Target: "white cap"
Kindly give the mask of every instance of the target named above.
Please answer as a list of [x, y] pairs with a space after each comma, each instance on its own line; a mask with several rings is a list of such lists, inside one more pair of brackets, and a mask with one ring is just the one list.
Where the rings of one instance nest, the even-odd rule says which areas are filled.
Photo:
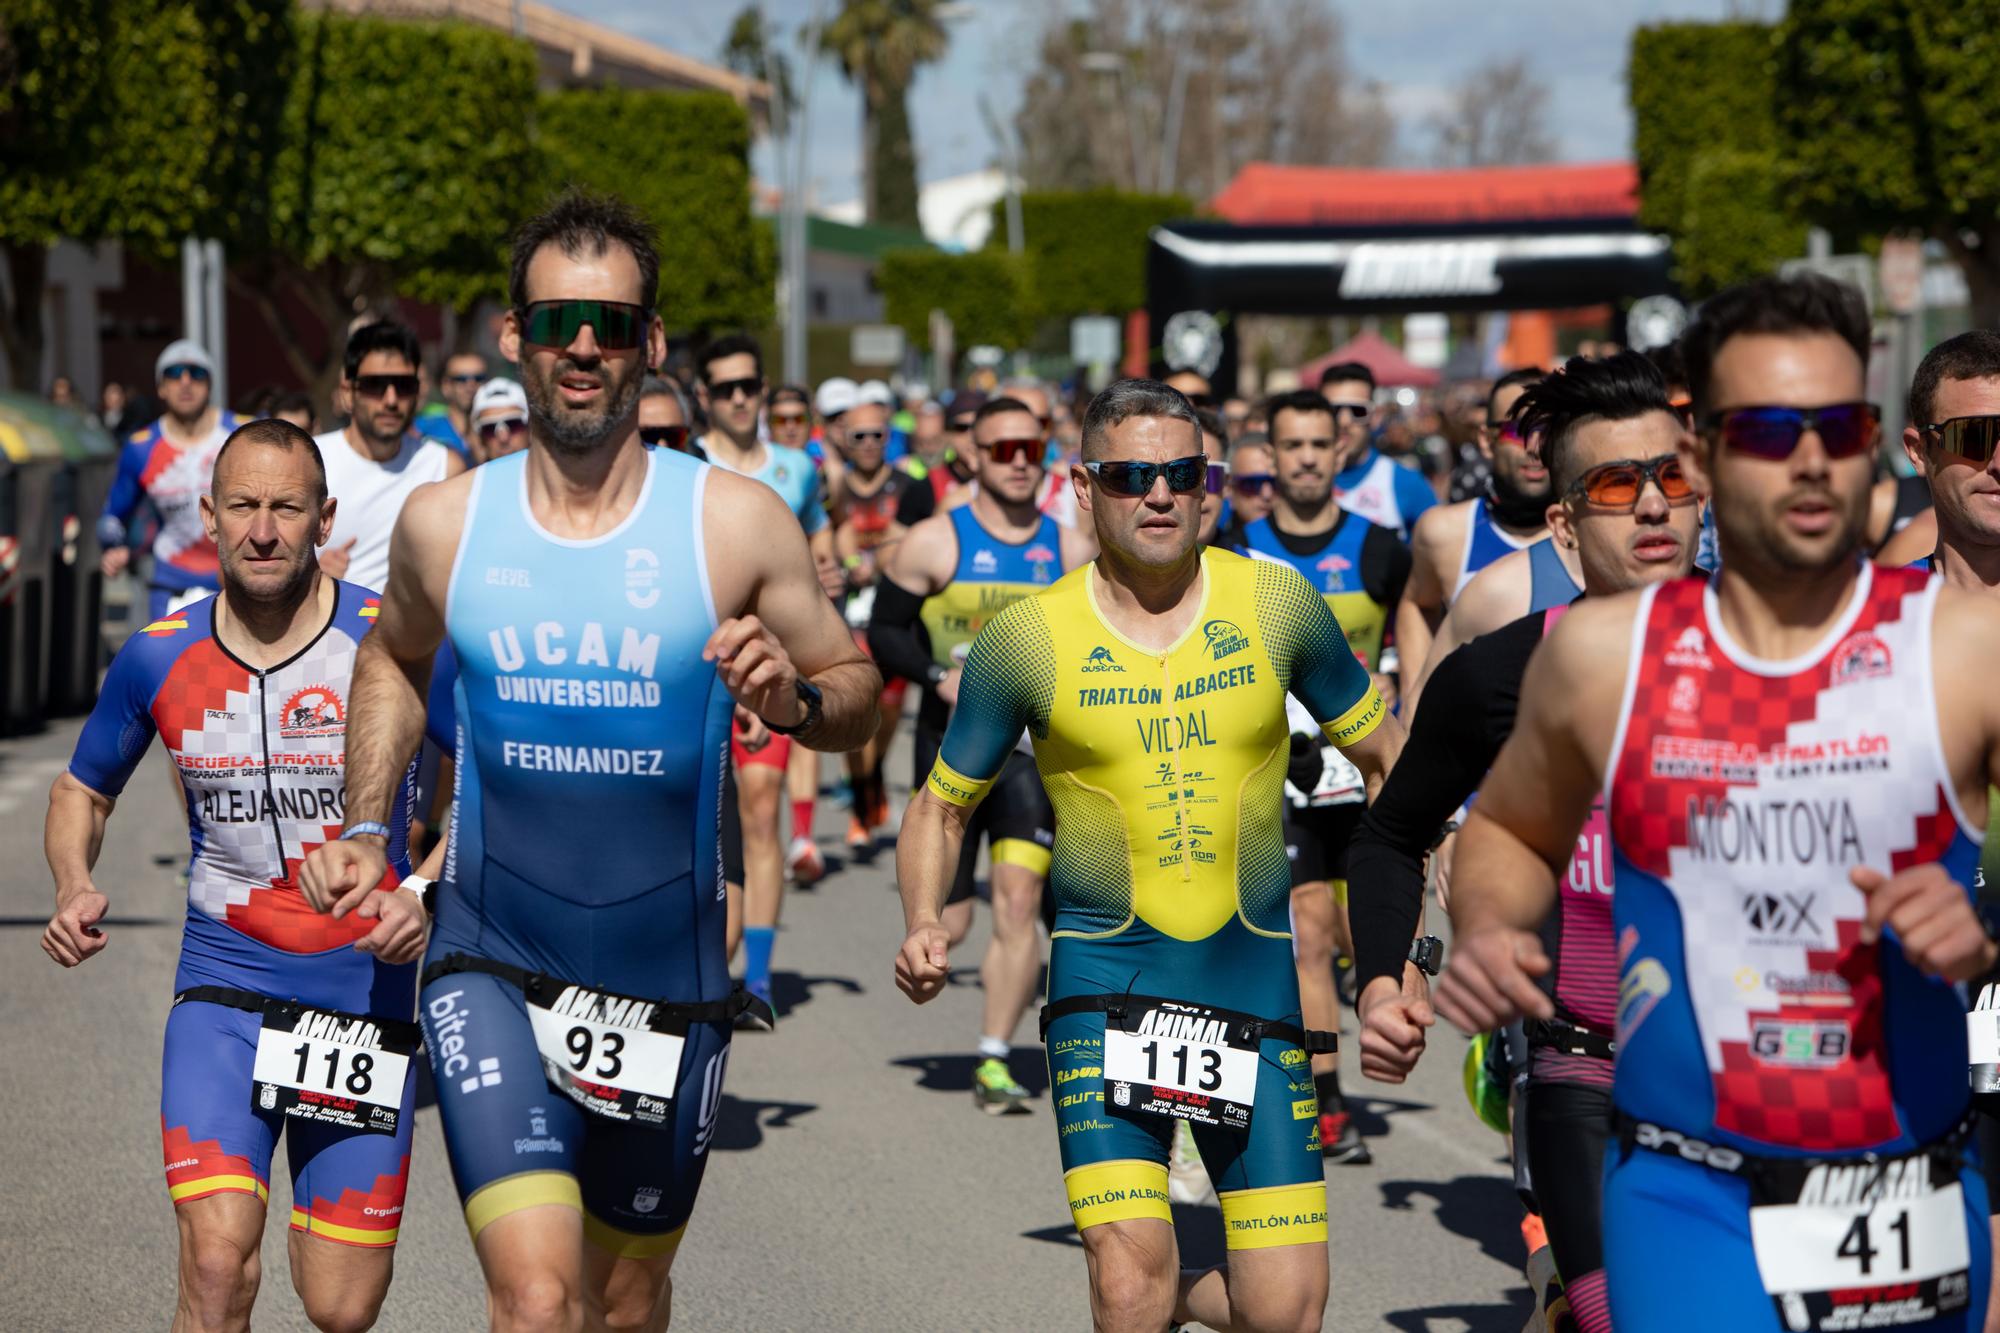
[[859, 384], [857, 391], [857, 403], [881, 405], [893, 409], [899, 405], [896, 395], [887, 383], [878, 379], [872, 379]]
[[484, 411], [495, 408], [511, 408], [524, 417], [528, 414], [528, 402], [523, 386], [511, 378], [495, 376], [484, 382], [476, 392], [472, 406], [472, 413], [475, 419]]
[[173, 341], [163, 350], [156, 362], [156, 380], [163, 378], [169, 366], [190, 365], [199, 367], [213, 374], [214, 364], [209, 354], [201, 344], [191, 339], [181, 338]]
[[824, 381], [819, 385], [814, 402], [815, 411], [823, 418], [831, 418], [843, 414], [854, 407], [860, 400], [855, 382], [845, 377], [834, 377]]

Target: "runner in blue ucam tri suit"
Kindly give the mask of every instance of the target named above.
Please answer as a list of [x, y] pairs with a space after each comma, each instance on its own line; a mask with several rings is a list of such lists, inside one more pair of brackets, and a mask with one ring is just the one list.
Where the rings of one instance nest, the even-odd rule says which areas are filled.
[[497, 1321], [577, 1329], [586, 1311], [609, 1327], [664, 1327], [671, 1266], [714, 1136], [731, 1021], [749, 1005], [728, 979], [717, 829], [731, 700], [826, 751], [852, 748], [873, 733], [880, 682], [816, 580], [803, 533], [770, 489], [675, 451], [642, 446], [637, 403], [647, 364], [664, 354], [664, 330], [649, 306], [659, 278], [649, 227], [619, 202], [570, 193], [518, 233], [502, 353], [519, 363], [531, 410], [528, 449], [414, 493], [399, 516], [381, 619], [357, 665], [347, 804], [350, 837], [307, 869], [315, 905], [336, 911], [381, 853], [352, 821], [373, 819], [388, 770], [416, 749], [435, 650], [448, 637], [456, 657], [457, 800], [420, 1006], [438, 1089], [444, 1136]]

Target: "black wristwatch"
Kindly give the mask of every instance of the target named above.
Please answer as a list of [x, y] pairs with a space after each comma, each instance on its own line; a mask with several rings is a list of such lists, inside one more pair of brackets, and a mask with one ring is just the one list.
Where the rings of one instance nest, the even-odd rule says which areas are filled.
[[796, 735], [810, 730], [819, 724], [823, 709], [823, 695], [820, 689], [803, 677], [795, 677], [795, 690], [806, 710], [804, 718], [795, 726], [782, 726], [765, 718], [767, 727], [775, 733], [785, 735]]
[[934, 690], [950, 674], [948, 669], [934, 662], [927, 665], [925, 672], [926, 684]]
[[1443, 944], [1440, 938], [1433, 935], [1428, 935], [1415, 940], [1406, 960], [1413, 963], [1422, 971], [1433, 977], [1439, 974], [1443, 955]]

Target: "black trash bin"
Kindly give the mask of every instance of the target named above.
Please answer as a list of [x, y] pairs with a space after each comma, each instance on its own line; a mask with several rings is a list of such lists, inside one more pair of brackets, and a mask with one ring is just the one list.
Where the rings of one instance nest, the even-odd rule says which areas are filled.
[[50, 568], [56, 556], [52, 490], [63, 465], [59, 458], [34, 458], [0, 438], [0, 736], [14, 736], [39, 729], [45, 719], [44, 698], [50, 637]]
[[88, 424], [73, 440], [65, 467], [56, 475], [52, 495], [56, 527], [50, 586], [50, 644], [45, 685], [47, 714], [52, 717], [86, 713], [96, 701], [103, 658], [101, 547], [96, 536], [97, 520], [115, 473], [118, 446], [108, 433]]

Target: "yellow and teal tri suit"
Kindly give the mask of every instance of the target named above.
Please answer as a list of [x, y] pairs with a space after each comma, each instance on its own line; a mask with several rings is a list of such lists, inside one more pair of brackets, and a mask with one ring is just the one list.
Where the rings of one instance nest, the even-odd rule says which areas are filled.
[[[1048, 1048], [1068, 1196], [1079, 1229], [1126, 1218], [1169, 1218], [1165, 1172], [1174, 1117], [1189, 1120], [1222, 1203], [1228, 1246], [1245, 1249], [1325, 1240], [1325, 1198], [1314, 1088], [1302, 1037], [1288, 916], [1290, 881], [1279, 810], [1289, 748], [1284, 695], [1297, 694], [1337, 745], [1363, 740], [1387, 713], [1323, 597], [1290, 566], [1211, 549], [1201, 553], [1200, 608], [1185, 635], [1164, 652], [1125, 639], [1098, 613], [1095, 563], [1008, 607], [979, 633], [966, 659], [957, 708], [927, 785], [938, 798], [963, 807], [980, 800], [1025, 726], [1057, 818], [1051, 877], [1058, 908], [1050, 965]], [[1124, 1060], [1137, 1033], [1229, 1032], [1255, 1099], [1225, 1092], [1213, 1098], [1105, 1077], [1107, 1015], [1115, 1023]], [[1110, 997], [1108, 1012], [1076, 1011], [1090, 997]]]

